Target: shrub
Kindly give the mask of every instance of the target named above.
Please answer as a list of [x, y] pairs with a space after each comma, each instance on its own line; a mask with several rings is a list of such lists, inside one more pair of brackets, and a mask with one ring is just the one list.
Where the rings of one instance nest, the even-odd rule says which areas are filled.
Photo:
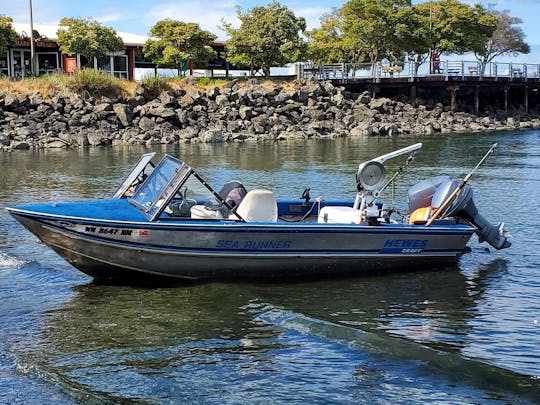
[[163, 76], [155, 75], [146, 75], [141, 79], [141, 84], [146, 87], [149, 93], [155, 97], [159, 95], [163, 91], [167, 91], [172, 89], [171, 83], [171, 79]]
[[103, 96], [111, 98], [115, 98], [124, 94], [125, 90], [121, 80], [109, 74], [91, 69], [87, 68], [85, 69], [77, 70], [69, 77], [68, 84], [68, 88], [75, 92], [83, 95], [86, 93], [93, 97], [98, 97]]

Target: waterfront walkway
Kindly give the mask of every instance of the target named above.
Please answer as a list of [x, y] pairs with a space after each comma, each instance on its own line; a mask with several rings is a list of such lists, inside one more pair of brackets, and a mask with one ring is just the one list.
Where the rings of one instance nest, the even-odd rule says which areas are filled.
[[352, 64], [348, 63], [314, 65], [307, 63], [298, 64], [297, 74], [299, 79], [331, 80], [333, 84], [343, 86], [348, 90], [357, 92], [368, 91], [374, 97], [378, 95], [401, 94], [408, 96], [412, 104], [416, 104], [417, 93], [421, 92], [424, 97], [440, 90], [449, 91], [449, 104], [454, 111], [457, 104], [458, 94], [466, 95], [471, 94], [475, 112], [479, 112], [482, 106], [481, 99], [485, 100], [484, 106], [492, 102], [495, 95], [500, 101], [500, 108], [507, 110], [511, 104], [520, 106], [528, 113], [530, 104], [540, 104], [540, 64], [490, 62], [483, 71], [478, 61], [441, 61], [437, 69], [433, 65], [431, 70], [428, 62], [416, 69], [416, 63], [395, 64], [379, 63], [373, 65], [369, 63]]
[[483, 71], [479, 62], [475, 61], [441, 61], [438, 67], [434, 66], [428, 71], [429, 63], [422, 64], [417, 70], [415, 62], [401, 64], [377, 63], [373, 65], [369, 63], [343, 63], [315, 65], [307, 63], [299, 64], [298, 74], [299, 78], [307, 79], [312, 78], [323, 80], [341, 80], [345, 82], [355, 81], [361, 79], [367, 79], [375, 81], [383, 81], [387, 79], [405, 78], [411, 81], [420, 80], [426, 78], [448, 81], [457, 78], [473, 78], [486, 80], [501, 79], [521, 79], [525, 80], [540, 79], [540, 64], [514, 63], [504, 63], [494, 62], [488, 63]]

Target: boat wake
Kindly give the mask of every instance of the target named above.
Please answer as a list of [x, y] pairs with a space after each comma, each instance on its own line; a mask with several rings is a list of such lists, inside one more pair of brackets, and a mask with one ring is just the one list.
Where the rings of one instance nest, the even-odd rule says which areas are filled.
[[521, 374], [492, 365], [475, 359], [467, 358], [458, 353], [442, 351], [414, 342], [381, 334], [373, 333], [318, 319], [311, 318], [294, 312], [283, 310], [267, 305], [262, 310], [257, 317], [260, 321], [308, 336], [314, 336], [331, 342], [345, 345], [349, 348], [360, 350], [369, 354], [377, 356], [382, 356], [399, 361], [412, 362], [416, 366], [422, 369], [426, 369], [432, 374], [456, 384], [465, 384], [478, 389], [487, 390], [496, 395], [509, 396], [518, 396], [521, 400], [528, 399], [535, 401], [540, 397], [540, 380], [536, 377]]
[[18, 268], [27, 263], [27, 261], [22, 260], [18, 259], [15, 257], [6, 253], [0, 251], [0, 270]]

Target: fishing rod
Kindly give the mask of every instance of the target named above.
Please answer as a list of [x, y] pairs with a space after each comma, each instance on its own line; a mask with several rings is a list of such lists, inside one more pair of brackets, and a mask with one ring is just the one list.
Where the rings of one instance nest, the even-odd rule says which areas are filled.
[[460, 191], [467, 183], [469, 181], [473, 174], [479, 167], [495, 149], [497, 147], [497, 143], [494, 143], [488, 151], [473, 169], [465, 177], [460, 183], [457, 187], [452, 193], [435, 212], [431, 218], [430, 218], [426, 224], [426, 226], [430, 226], [441, 214], [445, 210], [455, 197]]

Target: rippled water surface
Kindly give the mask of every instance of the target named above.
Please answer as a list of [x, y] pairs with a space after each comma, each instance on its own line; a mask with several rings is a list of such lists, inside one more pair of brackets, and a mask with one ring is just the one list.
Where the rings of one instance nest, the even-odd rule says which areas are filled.
[[[267, 144], [191, 145], [156, 147], [156, 151], [170, 153], [189, 162], [217, 188], [227, 180], [238, 178], [249, 188], [262, 187], [272, 188], [279, 197], [299, 197], [304, 187], [310, 185], [312, 196], [354, 197], [354, 174], [360, 162], [419, 141], [425, 145], [396, 186], [396, 206], [405, 208], [405, 191], [416, 181], [439, 173], [463, 178], [495, 141], [499, 151], [485, 162], [471, 179], [477, 206], [492, 222], [504, 221], [513, 234], [512, 248], [498, 252], [471, 240], [472, 252], [463, 256], [456, 268], [420, 272], [410, 268], [399, 274], [291, 283], [207, 283], [164, 288], [145, 288], [97, 285], [62, 260], [11, 218], [2, 207], [30, 202], [72, 200], [109, 196], [145, 149], [131, 148], [0, 152], [0, 403], [231, 403], [235, 404], [270, 403], [540, 403], [540, 219], [540, 131], [429, 138], [348, 140]], [[403, 160], [388, 161], [389, 173], [397, 169]]]

